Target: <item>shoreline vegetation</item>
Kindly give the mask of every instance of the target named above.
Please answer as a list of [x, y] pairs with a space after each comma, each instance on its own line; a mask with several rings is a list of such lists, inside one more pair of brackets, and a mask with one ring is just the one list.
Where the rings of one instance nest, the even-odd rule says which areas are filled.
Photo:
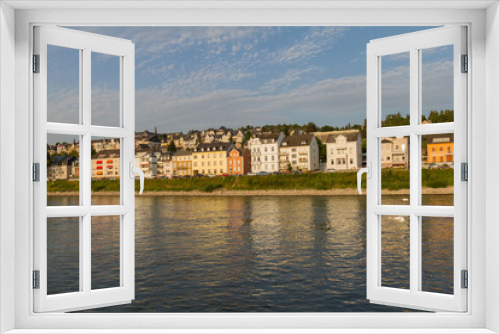
[[[268, 196], [281, 195], [285, 196], [304, 195], [359, 195], [357, 191], [356, 172], [341, 172], [337, 173], [307, 173], [295, 175], [239, 176], [216, 177], [210, 178], [206, 177], [200, 178], [193, 177], [184, 179], [145, 179], [144, 194], [162, 196], [174, 195], [178, 196], [207, 195], [234, 196], [238, 195], [245, 196], [255, 195]], [[453, 194], [453, 169], [436, 169], [432, 170], [422, 169], [422, 194]], [[409, 170], [383, 169], [382, 174], [382, 194], [391, 195], [404, 195], [409, 194]], [[79, 181], [58, 180], [47, 182], [47, 191], [49, 195], [78, 195]], [[97, 180], [92, 182], [92, 195], [118, 195], [120, 188], [120, 180]], [[366, 181], [364, 177], [362, 187], [365, 194]], [[136, 180], [136, 192], [139, 188], [139, 181]]]

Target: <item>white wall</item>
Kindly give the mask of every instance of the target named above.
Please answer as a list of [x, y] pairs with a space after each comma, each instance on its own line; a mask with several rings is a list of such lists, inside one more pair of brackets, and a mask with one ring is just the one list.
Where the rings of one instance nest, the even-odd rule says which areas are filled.
[[[15, 169], [14, 165], [15, 155], [14, 144], [15, 130], [15, 103], [14, 99], [15, 91], [14, 87], [15, 51], [15, 13], [13, 9], [4, 3], [0, 3], [0, 123], [0, 245], [2, 254], [14, 254], [14, 241], [15, 211], [15, 206], [13, 193], [15, 188]], [[15, 282], [14, 277], [15, 269], [13, 256], [2, 257], [0, 259], [0, 333], [13, 329], [15, 324], [14, 291]]]
[[485, 95], [486, 99], [486, 134], [488, 139], [486, 151], [486, 163], [485, 170], [488, 180], [485, 185], [487, 194], [485, 207], [486, 213], [486, 218], [490, 223], [486, 225], [486, 239], [487, 247], [492, 247], [494, 255], [487, 258], [486, 269], [486, 301], [488, 306], [486, 310], [486, 327], [498, 333], [500, 329], [499, 317], [500, 311], [500, 287], [496, 278], [500, 277], [500, 265], [499, 260], [500, 248], [497, 240], [500, 233], [499, 223], [500, 219], [499, 193], [500, 185], [499, 168], [500, 158], [500, 136], [499, 132], [500, 124], [500, 66], [499, 62], [500, 56], [500, 16], [498, 2], [488, 8], [486, 15], [486, 66], [487, 70]]

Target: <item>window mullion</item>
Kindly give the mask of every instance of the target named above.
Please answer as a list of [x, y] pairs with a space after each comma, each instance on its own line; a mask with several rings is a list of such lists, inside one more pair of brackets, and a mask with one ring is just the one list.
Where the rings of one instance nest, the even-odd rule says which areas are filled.
[[419, 217], [412, 211], [419, 204], [420, 186], [419, 168], [420, 168], [419, 160], [420, 153], [418, 147], [419, 137], [414, 133], [413, 128], [419, 124], [420, 86], [419, 74], [420, 70], [419, 61], [419, 50], [413, 47], [410, 51], [410, 126], [411, 130], [409, 147], [410, 151], [409, 157], [410, 165], [410, 207], [412, 212], [410, 215], [410, 291], [413, 293], [417, 292], [420, 285], [420, 257], [421, 259], [419, 232]]

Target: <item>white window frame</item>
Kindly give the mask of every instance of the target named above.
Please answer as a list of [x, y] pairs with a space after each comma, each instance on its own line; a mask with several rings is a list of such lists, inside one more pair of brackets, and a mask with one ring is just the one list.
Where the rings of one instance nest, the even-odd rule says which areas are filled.
[[[129, 41], [57, 27], [42, 26], [34, 26], [34, 52], [40, 56], [39, 73], [33, 75], [34, 85], [34, 162], [40, 163], [40, 181], [33, 184], [34, 216], [34, 270], [38, 270], [40, 274], [39, 289], [34, 289], [34, 310], [40, 312], [81, 310], [92, 308], [129, 303], [134, 299], [135, 291], [134, 259], [135, 239], [135, 201], [134, 180], [129, 177], [129, 169], [134, 167], [135, 103], [135, 45]], [[70, 124], [47, 122], [47, 45], [61, 46], [78, 50], [80, 61], [79, 89], [80, 93], [79, 124]], [[47, 218], [70, 217], [79, 218], [79, 288], [77, 292], [47, 295]], [[47, 207], [46, 159], [47, 134], [78, 135], [80, 144], [80, 203], [76, 206]], [[120, 286], [106, 289], [91, 289], [91, 221], [93, 216], [118, 216], [120, 221], [120, 272]], [[120, 64], [119, 83], [120, 81], [119, 126], [115, 127], [91, 125], [91, 60], [92, 52], [113, 55], [118, 58]], [[91, 137], [120, 138], [120, 205], [91, 205]]]
[[[0, 277], [0, 328], [1, 332], [16, 329], [15, 333], [36, 333], [38, 329], [49, 329], [51, 333], [63, 328], [65, 333], [75, 332], [79, 328], [88, 328], [87, 333], [102, 333], [109, 329], [130, 329], [127, 333], [144, 332], [146, 328], [154, 329], [197, 328], [196, 332], [248, 332], [242, 328], [253, 328], [255, 332], [292, 332], [294, 328], [301, 328], [300, 332], [323, 333], [357, 332], [416, 333], [410, 328], [419, 328], [421, 333], [491, 333], [500, 331], [499, 226], [500, 176], [498, 172], [500, 138], [498, 129], [500, 102], [498, 95], [500, 88], [500, 15], [497, 2], [447, 1], [421, 2], [409, 1], [394, 3], [373, 0], [367, 8], [365, 2], [317, 2], [311, 1], [222, 4], [217, 2], [182, 4], [175, 2], [153, 3], [80, 2], [73, 4], [57, 2], [27, 2], [7, 1], [0, 4], [0, 68], [2, 72], [0, 79], [0, 216], [1, 220]], [[470, 157], [469, 214], [471, 242], [468, 247], [469, 254], [470, 286], [468, 290], [469, 312], [462, 314], [447, 313], [427, 314], [364, 314], [342, 313], [302, 314], [32, 314], [32, 305], [30, 245], [32, 245], [32, 185], [30, 178], [32, 147], [32, 114], [30, 62], [32, 25], [37, 24], [83, 25], [337, 25], [402, 25], [423, 25], [464, 24], [469, 27], [469, 52], [470, 56], [468, 142]], [[36, 9], [14, 11], [10, 6]], [[80, 10], [56, 7], [78, 5]], [[123, 9], [118, 6], [131, 6], [135, 9]], [[15, 149], [10, 148], [14, 137]], [[53, 10], [39, 10], [53, 6]], [[485, 173], [491, 174], [486, 182]], [[102, 10], [103, 6], [115, 10]], [[146, 6], [164, 7], [150, 9]], [[16, 188], [14, 199], [11, 191]]]
[[[466, 234], [467, 220], [467, 182], [462, 182], [460, 164], [467, 161], [466, 143], [467, 79], [468, 74], [461, 71], [461, 56], [467, 54], [466, 28], [462, 26], [448, 26], [389, 37], [371, 41], [367, 47], [367, 161], [371, 176], [367, 181], [367, 297], [371, 302], [427, 310], [465, 311], [467, 307], [467, 290], [461, 287], [461, 270], [467, 270], [467, 238]], [[434, 216], [451, 217], [454, 223], [453, 286], [453, 294], [434, 293], [422, 291], [422, 259], [421, 218]], [[454, 206], [423, 206], [421, 199], [421, 136], [431, 134], [445, 134], [455, 132]], [[422, 96], [422, 50], [448, 45], [453, 45], [453, 82], [454, 122], [435, 124], [422, 124], [421, 100]], [[381, 220], [384, 215], [401, 215], [409, 217], [409, 241], [410, 245], [409, 264], [409, 289], [386, 287], [381, 284], [382, 272], [382, 255]], [[407, 52], [409, 56], [409, 101], [410, 124], [406, 126], [382, 127], [382, 57]], [[410, 200], [408, 205], [384, 205], [381, 201], [381, 147], [383, 138], [397, 137], [408, 137], [411, 166], [410, 171]], [[395, 145], [396, 151], [400, 145]]]

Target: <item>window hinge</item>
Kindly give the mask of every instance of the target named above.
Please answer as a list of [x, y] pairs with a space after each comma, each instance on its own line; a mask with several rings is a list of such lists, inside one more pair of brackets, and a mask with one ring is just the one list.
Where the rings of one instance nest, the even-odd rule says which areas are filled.
[[33, 73], [40, 73], [40, 55], [36, 54], [34, 54], [33, 57]]
[[33, 278], [32, 276], [33, 282], [33, 286], [32, 284], [33, 289], [40, 289], [40, 271], [38, 270], [34, 270], [33, 273]]
[[467, 289], [468, 287], [468, 271], [466, 270], [461, 270], [461, 288], [463, 289]]
[[39, 182], [40, 180], [40, 164], [38, 163], [34, 163], [33, 166], [33, 181], [35, 182]]
[[461, 57], [461, 73], [468, 73], [468, 55], [462, 54]]
[[461, 181], [468, 181], [468, 164], [466, 163], [461, 163]]

